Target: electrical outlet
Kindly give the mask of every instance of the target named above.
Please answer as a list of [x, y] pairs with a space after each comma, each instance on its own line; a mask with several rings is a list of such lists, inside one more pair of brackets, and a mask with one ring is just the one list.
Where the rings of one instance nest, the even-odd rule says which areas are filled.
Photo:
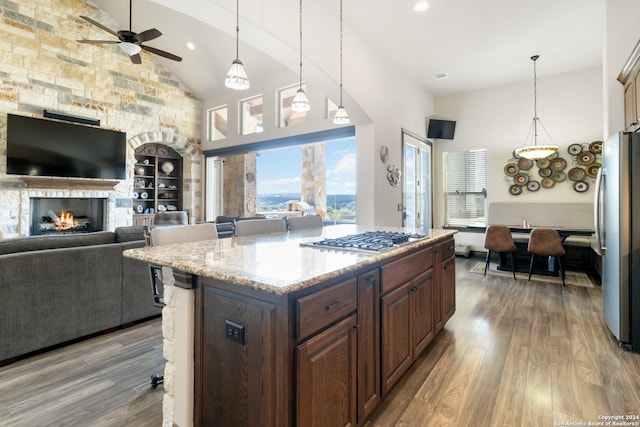
[[244, 326], [229, 320], [225, 320], [225, 332], [226, 338], [230, 339], [233, 341], [237, 342], [243, 346], [245, 342]]

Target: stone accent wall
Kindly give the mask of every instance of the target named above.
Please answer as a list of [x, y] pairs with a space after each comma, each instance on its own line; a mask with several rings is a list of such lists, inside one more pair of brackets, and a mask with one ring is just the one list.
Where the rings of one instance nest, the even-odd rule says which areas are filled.
[[231, 216], [255, 216], [256, 210], [257, 185], [256, 182], [257, 170], [256, 166], [257, 158], [257, 153], [250, 153], [241, 155], [229, 156], [224, 157], [224, 161], [223, 172], [224, 176], [223, 195], [224, 205], [223, 209], [224, 215]]
[[316, 212], [324, 216], [327, 209], [326, 185], [325, 144], [322, 143], [318, 144], [314, 144], [302, 147], [301, 159], [302, 163], [301, 178], [301, 201], [305, 202], [315, 207]]
[[[32, 192], [20, 178], [6, 175], [6, 115], [10, 113], [41, 117], [44, 109], [101, 120], [101, 126], [126, 132], [128, 139], [128, 179], [119, 183], [107, 196], [109, 201], [109, 228], [132, 224], [132, 201], [134, 149], [142, 143], [157, 142], [169, 145], [184, 156], [184, 205], [194, 222], [202, 219], [202, 156], [200, 147], [202, 111], [201, 101], [148, 53], [141, 52], [142, 64], [136, 65], [115, 45], [90, 45], [78, 43], [76, 39], [106, 39], [107, 34], [78, 17], [84, 14], [110, 28], [117, 29], [123, 27], [97, 7], [78, 0], [0, 0], [0, 136], [0, 222], [0, 238], [27, 235], [23, 223], [25, 206], [22, 202]], [[70, 188], [37, 190], [44, 192], [66, 190], [69, 197], [85, 197], [83, 191]]]

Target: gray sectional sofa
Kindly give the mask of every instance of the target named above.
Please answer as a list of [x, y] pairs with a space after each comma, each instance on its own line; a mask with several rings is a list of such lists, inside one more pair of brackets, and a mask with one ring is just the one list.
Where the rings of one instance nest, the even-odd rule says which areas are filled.
[[51, 236], [37, 236], [0, 241], [0, 365], [8, 363], [20, 356], [93, 334], [161, 314], [161, 309], [153, 306], [151, 296], [149, 269], [146, 263], [122, 257], [122, 252], [126, 249], [144, 246], [143, 227], [119, 227], [113, 232], [106, 231], [82, 234]]

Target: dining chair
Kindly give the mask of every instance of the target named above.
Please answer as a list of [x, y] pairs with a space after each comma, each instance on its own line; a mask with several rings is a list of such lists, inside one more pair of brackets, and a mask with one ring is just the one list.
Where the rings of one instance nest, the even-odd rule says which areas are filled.
[[235, 226], [235, 236], [244, 236], [256, 234], [278, 233], [282, 233], [286, 232], [286, 224], [284, 220], [280, 218], [274, 218], [270, 219], [260, 219], [236, 221]]
[[548, 257], [555, 257], [558, 262], [559, 270], [563, 285], [566, 286], [565, 281], [565, 275], [562, 264], [561, 258], [565, 253], [561, 238], [557, 230], [549, 228], [538, 227], [533, 229], [530, 234], [528, 246], [528, 252], [532, 255], [530, 256], [529, 275], [529, 281], [530, 281], [532, 273], [535, 256], [538, 255]]
[[306, 215], [308, 216], [287, 217], [287, 227], [289, 230], [293, 230], [323, 227], [323, 222], [322, 217], [318, 215]]
[[515, 244], [509, 227], [502, 225], [490, 225], [486, 228], [485, 235], [484, 246], [487, 250], [486, 261], [485, 263], [484, 274], [485, 275], [490, 262], [491, 252], [504, 253], [509, 253], [514, 280], [516, 279], [516, 270], [514, 257], [514, 253], [517, 249]]
[[[217, 240], [218, 238], [216, 227], [214, 223], [201, 223], [201, 224], [166, 226], [152, 228], [149, 230], [151, 246], [158, 246], [172, 244], [183, 243], [207, 240]], [[157, 265], [150, 264], [152, 299], [154, 306], [160, 307], [164, 307], [162, 271], [162, 267]], [[164, 384], [163, 375], [151, 375], [151, 387], [156, 389], [159, 384]]]
[[166, 211], [164, 212], [156, 212], [154, 216], [154, 220], [153, 224], [156, 226], [175, 225], [188, 225], [188, 216], [186, 211]]

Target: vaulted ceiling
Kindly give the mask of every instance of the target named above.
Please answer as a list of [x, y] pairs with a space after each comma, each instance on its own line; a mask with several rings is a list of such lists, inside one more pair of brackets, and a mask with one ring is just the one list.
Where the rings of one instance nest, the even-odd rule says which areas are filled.
[[[345, 25], [350, 33], [366, 39], [381, 57], [396, 64], [406, 76], [419, 82], [435, 96], [484, 88], [532, 78], [531, 54], [540, 54], [538, 77], [598, 66], [602, 64], [603, 0], [428, 0], [431, 6], [423, 13], [413, 11], [414, 0], [344, 0]], [[158, 28], [164, 36], [146, 44], [184, 57], [182, 63], [159, 58], [161, 62], [199, 96], [203, 98], [223, 90], [224, 77], [235, 55], [235, 0], [133, 0], [132, 30], [138, 32], [151, 28]], [[297, 60], [298, 2], [293, 0], [240, 0], [241, 32], [240, 55], [245, 64], [254, 64], [250, 71], [250, 78], [255, 81], [285, 72], [297, 72]], [[251, 37], [258, 37], [253, 28], [259, 29], [267, 19], [278, 19], [283, 16], [290, 17], [280, 25], [291, 26], [289, 40], [282, 40], [291, 50], [291, 60], [286, 64], [274, 59], [270, 52], [252, 48]], [[129, 28], [129, 0], [90, 0], [114, 18], [122, 26], [113, 30]], [[325, 35], [322, 31], [305, 31], [305, 46], [320, 46]], [[321, 5], [337, 18], [339, 0], [323, 1]], [[313, 27], [314, 16], [305, 15], [306, 27]], [[447, 78], [435, 79], [435, 74], [446, 74]], [[195, 51], [187, 47], [188, 41], [195, 45]]]

